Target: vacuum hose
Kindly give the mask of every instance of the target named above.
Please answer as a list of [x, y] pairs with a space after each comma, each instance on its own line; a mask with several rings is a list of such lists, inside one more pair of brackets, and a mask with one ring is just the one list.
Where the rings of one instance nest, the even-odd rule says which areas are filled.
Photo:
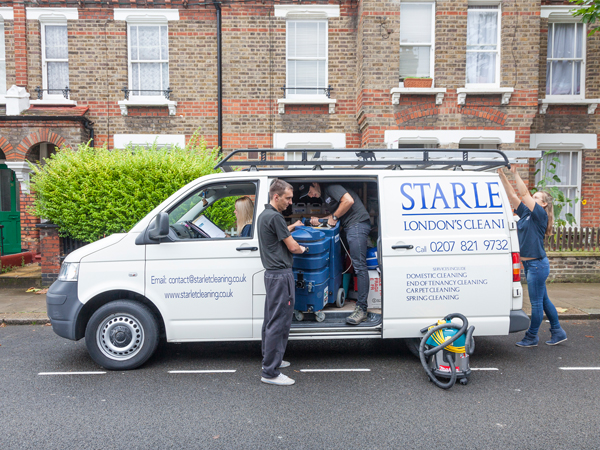
[[[450, 352], [459, 353], [463, 353], [462, 348], [457, 348], [450, 345], [466, 333], [464, 352], [471, 356], [474, 350], [474, 341], [472, 337], [474, 329], [473, 325], [468, 328], [468, 321], [464, 315], [457, 313], [446, 315], [443, 320], [447, 321], [457, 317], [462, 321], [462, 325], [458, 325], [450, 322], [439, 324], [435, 324], [430, 327], [422, 329], [421, 333], [426, 333], [422, 339], [419, 348], [419, 355], [422, 365], [430, 379], [433, 382], [439, 387], [443, 389], [449, 389], [455, 384], [457, 376], [455, 362]], [[444, 360], [450, 365], [451, 377], [447, 383], [442, 382], [432, 373], [427, 360], [431, 355], [448, 348], [449, 351], [444, 353]], [[435, 347], [425, 350], [427, 340], [438, 331], [450, 328], [459, 330], [448, 340], [433, 339], [437, 342], [441, 343]]]

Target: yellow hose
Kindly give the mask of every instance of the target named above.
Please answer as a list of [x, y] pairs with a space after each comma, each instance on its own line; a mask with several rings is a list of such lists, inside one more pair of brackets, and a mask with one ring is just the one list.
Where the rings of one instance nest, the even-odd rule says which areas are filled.
[[[431, 335], [432, 339], [436, 342], [437, 345], [441, 345], [447, 340], [451, 338], [451, 335], [446, 338], [444, 337], [443, 330], [440, 329]], [[458, 347], [451, 345], [448, 346], [444, 349], [454, 353], [466, 353], [465, 346]], [[447, 322], [439, 320], [438, 326]], [[430, 329], [434, 327], [432, 326]]]

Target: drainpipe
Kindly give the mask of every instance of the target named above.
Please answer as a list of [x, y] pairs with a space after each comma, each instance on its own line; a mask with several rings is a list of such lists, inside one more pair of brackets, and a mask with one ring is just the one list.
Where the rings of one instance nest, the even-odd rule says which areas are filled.
[[219, 153], [221, 156], [223, 151], [222, 132], [222, 61], [222, 53], [221, 30], [222, 26], [221, 5], [220, 1], [213, 0], [213, 3], [216, 9], [217, 17], [217, 80], [218, 90], [217, 94], [218, 100], [218, 139]]

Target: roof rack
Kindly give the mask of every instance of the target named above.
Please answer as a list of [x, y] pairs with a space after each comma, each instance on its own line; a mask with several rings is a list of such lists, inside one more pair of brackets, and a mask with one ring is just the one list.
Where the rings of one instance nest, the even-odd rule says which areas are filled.
[[[359, 169], [363, 168], [401, 170], [411, 169], [415, 170], [430, 169], [443, 170], [447, 169], [485, 171], [505, 166], [510, 168], [510, 163], [506, 155], [501, 151], [493, 149], [432, 149], [414, 148], [392, 149], [309, 149], [242, 149], [234, 150], [214, 167], [228, 173], [236, 168], [246, 168], [246, 170], [304, 170], [308, 169], [317, 170], [325, 168], [330, 169], [346, 169], [350, 168]], [[290, 153], [301, 156], [301, 160], [269, 159], [270, 155], [285, 155]], [[259, 159], [240, 158], [241, 153], [259, 153]]]

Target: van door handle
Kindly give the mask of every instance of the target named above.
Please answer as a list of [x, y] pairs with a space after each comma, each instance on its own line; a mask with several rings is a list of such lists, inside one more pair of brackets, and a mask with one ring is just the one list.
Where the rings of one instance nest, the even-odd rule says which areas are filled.
[[412, 249], [415, 247], [412, 245], [407, 244], [409, 245], [404, 244], [406, 245], [394, 245], [393, 244], [392, 249]]
[[235, 249], [238, 251], [257, 251], [258, 249], [258, 247], [239, 247]]

